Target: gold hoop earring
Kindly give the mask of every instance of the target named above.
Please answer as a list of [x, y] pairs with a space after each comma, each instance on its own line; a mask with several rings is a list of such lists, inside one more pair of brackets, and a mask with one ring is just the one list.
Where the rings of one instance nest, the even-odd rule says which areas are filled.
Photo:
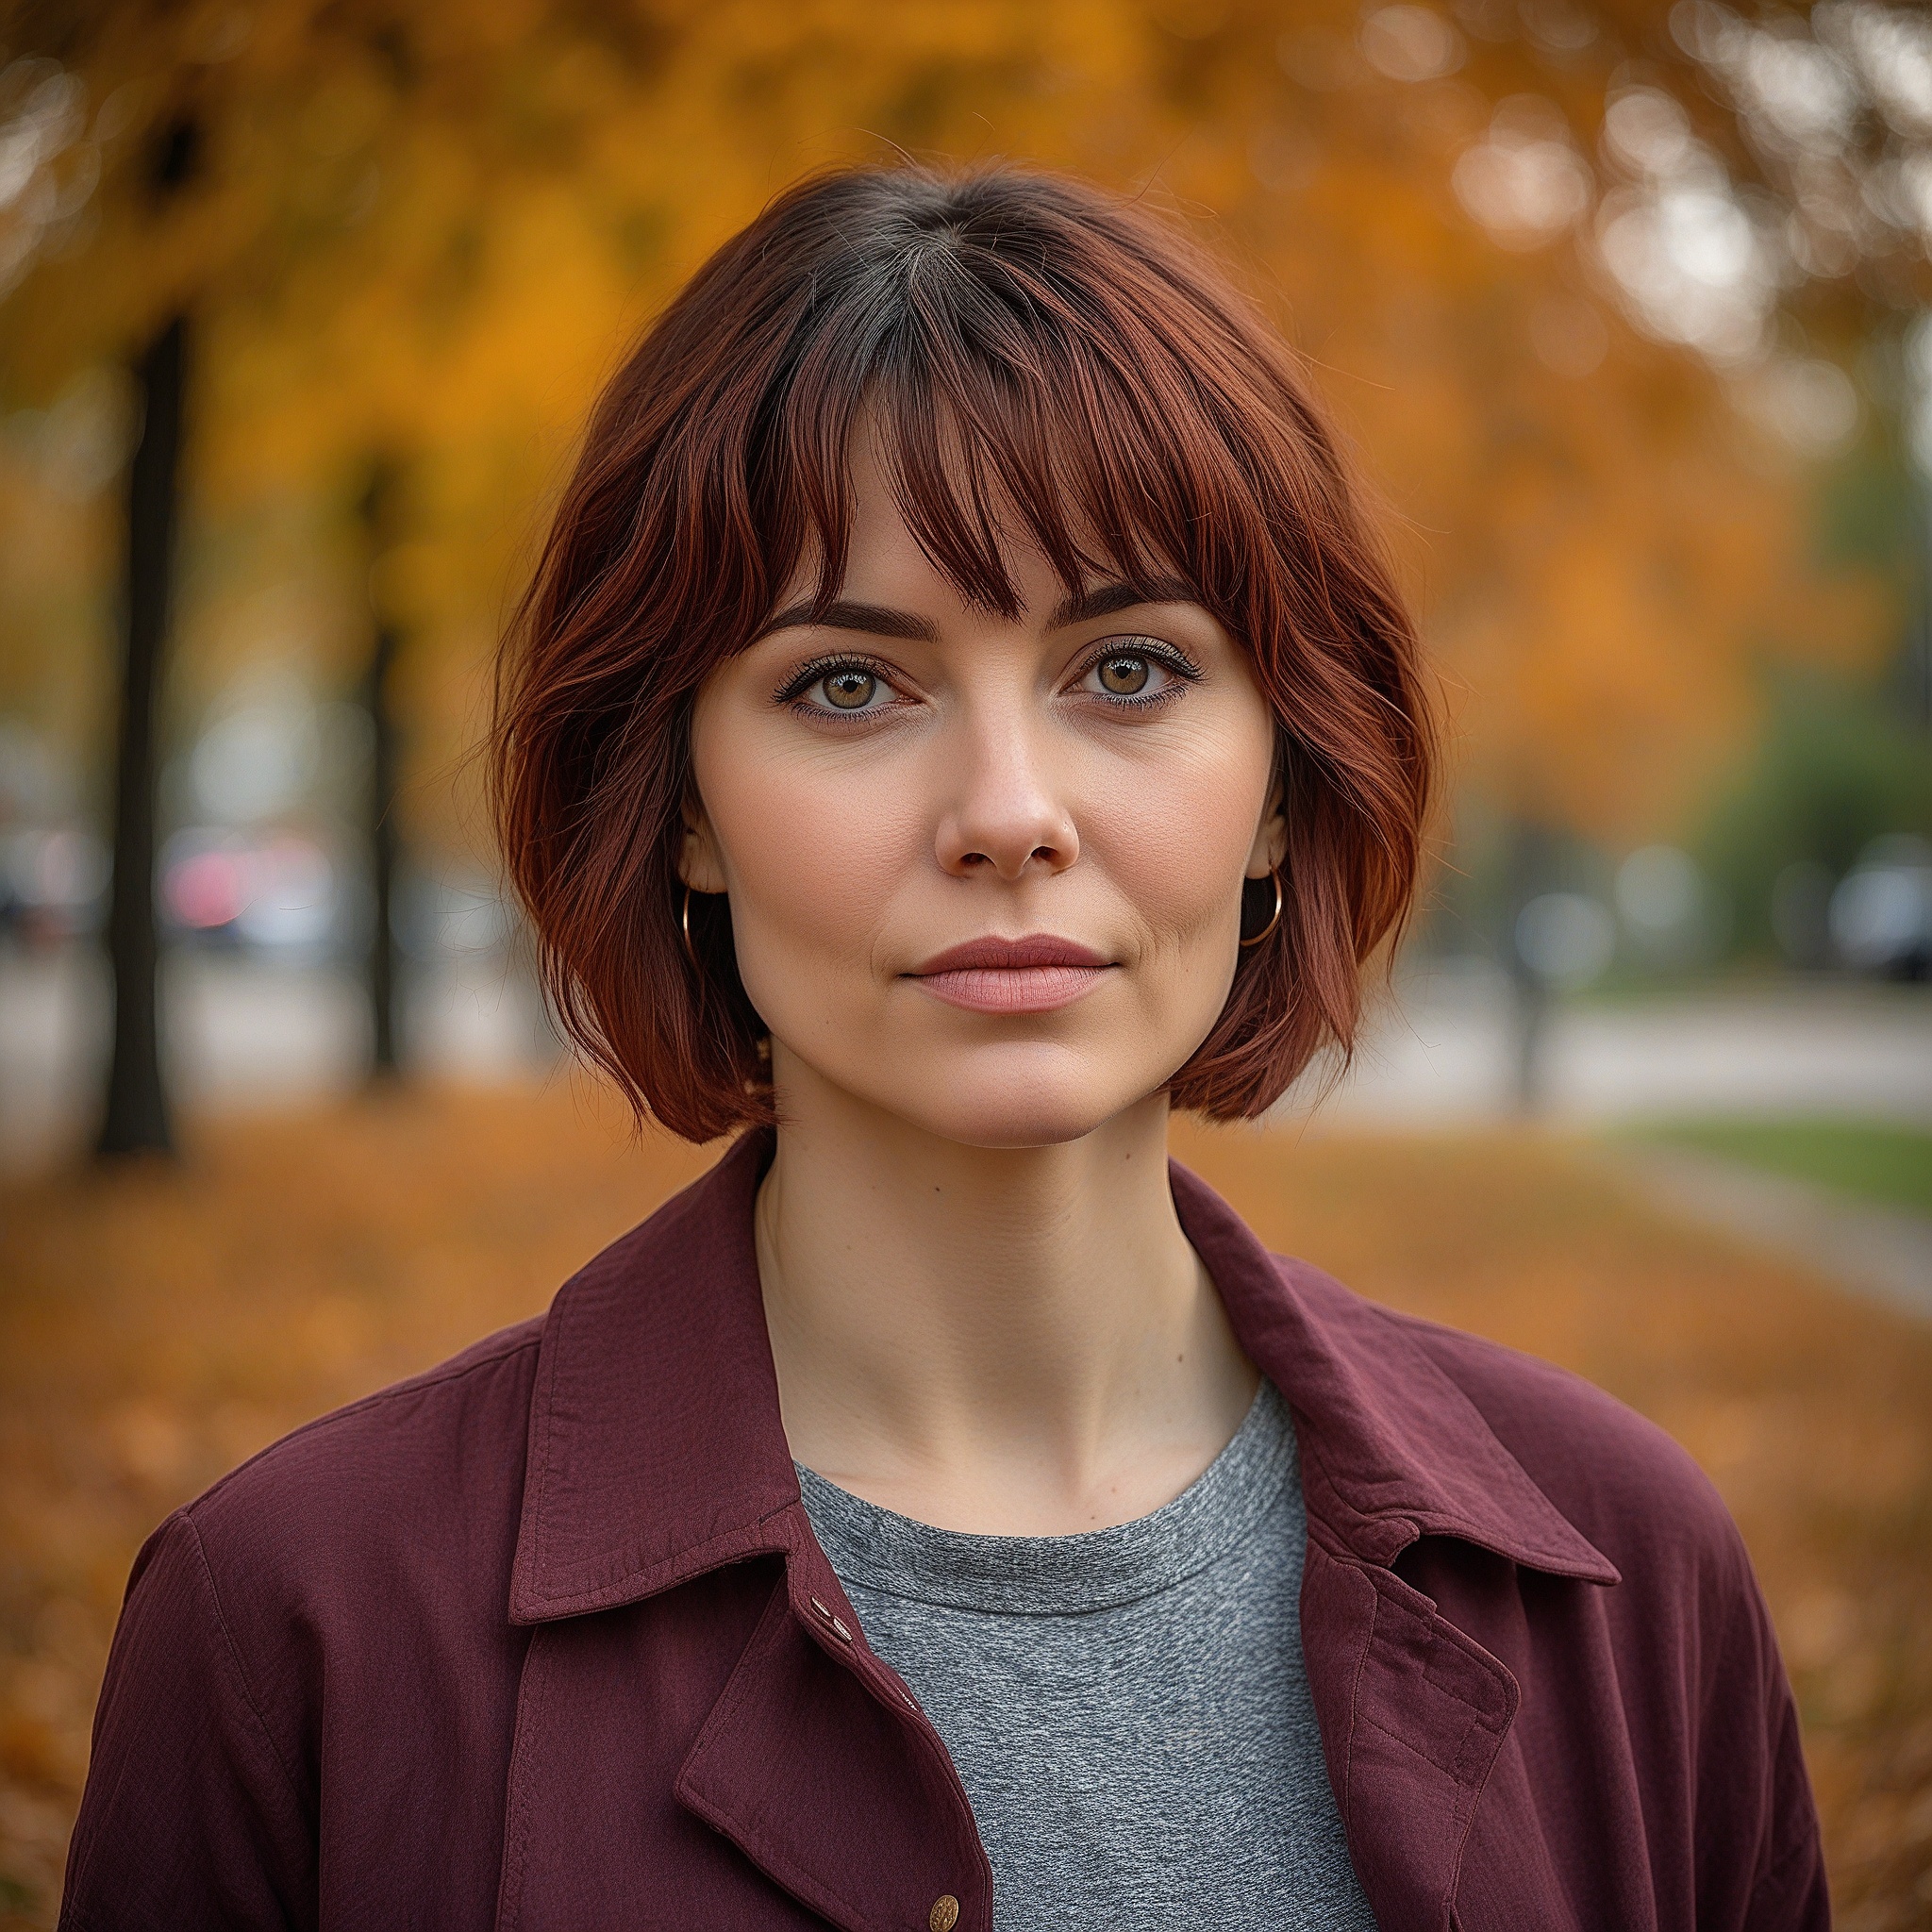
[[1271, 865], [1269, 875], [1274, 887], [1274, 904], [1271, 917], [1262, 929], [1251, 938], [1240, 939], [1240, 948], [1245, 950], [1259, 945], [1270, 937], [1280, 921], [1284, 903], [1283, 890], [1278, 869]]
[[703, 974], [695, 954], [691, 932], [690, 918], [691, 890], [687, 884], [683, 891], [681, 917], [681, 926], [683, 945], [687, 957], [694, 970]]

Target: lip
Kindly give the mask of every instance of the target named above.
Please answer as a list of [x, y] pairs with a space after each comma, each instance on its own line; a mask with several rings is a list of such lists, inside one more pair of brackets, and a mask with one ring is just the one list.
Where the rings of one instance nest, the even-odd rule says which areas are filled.
[[1055, 1010], [1083, 997], [1114, 965], [1091, 949], [1054, 935], [1039, 934], [1015, 938], [989, 935], [945, 949], [906, 975], [941, 1001], [963, 1009], [992, 1013], [1034, 1013]]

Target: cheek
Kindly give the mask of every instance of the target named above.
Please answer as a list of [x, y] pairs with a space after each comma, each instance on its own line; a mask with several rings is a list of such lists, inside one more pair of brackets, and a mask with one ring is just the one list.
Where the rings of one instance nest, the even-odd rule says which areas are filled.
[[921, 850], [921, 823], [904, 789], [880, 782], [879, 775], [836, 758], [792, 758], [743, 738], [708, 741], [694, 734], [693, 756], [700, 788], [724, 859], [741, 974], [756, 1003], [773, 984], [811, 971], [814, 963], [849, 962], [868, 955], [892, 895]]
[[1238, 922], [1241, 883], [1255, 840], [1271, 774], [1272, 738], [1264, 723], [1259, 728], [1203, 729], [1170, 755], [1132, 774], [1132, 782], [1113, 782], [1091, 796], [1085, 815], [1084, 840], [1159, 946], [1219, 945], [1228, 925]]

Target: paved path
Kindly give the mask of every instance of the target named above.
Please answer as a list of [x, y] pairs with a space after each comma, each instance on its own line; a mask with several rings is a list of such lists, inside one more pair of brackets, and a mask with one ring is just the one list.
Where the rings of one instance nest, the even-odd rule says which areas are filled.
[[[1794, 981], [1754, 990], [1720, 989], [1638, 1001], [1574, 1004], [1552, 1012], [1544, 1031], [1539, 1084], [1541, 1115], [1573, 1125], [1688, 1115], [1798, 1114], [1881, 1117], [1932, 1123], [1932, 989]], [[1494, 1120], [1514, 1112], [1517, 1022], [1507, 986], [1497, 975], [1470, 971], [1416, 971], [1373, 1019], [1348, 1078], [1317, 1108], [1317, 1117], [1354, 1126], [1431, 1127]], [[1322, 1069], [1285, 1103], [1290, 1114], [1305, 1109]]]
[[1922, 1319], [1932, 1320], [1932, 1220], [1907, 1211], [1863, 1203], [1795, 1178], [1774, 1174], [1694, 1149], [1618, 1150], [1611, 1158], [1651, 1201], [1670, 1212], [1778, 1254], [1796, 1257], [1851, 1291], [1890, 1304]]
[[[336, 967], [268, 963], [238, 954], [181, 950], [163, 960], [164, 1057], [175, 1094], [204, 1108], [295, 1103], [350, 1090], [362, 1078], [372, 1046], [366, 996], [358, 980]], [[0, 950], [0, 1168], [31, 1166], [83, 1140], [91, 1128], [108, 1051], [110, 995], [104, 966], [91, 951], [34, 956]], [[533, 990], [495, 958], [450, 958], [413, 973], [403, 1031], [413, 1063], [449, 1076], [482, 1081], [530, 1080], [554, 1064], [557, 1049]]]
[[[1639, 1003], [1575, 1005], [1550, 1016], [1543, 1060], [1543, 1114], [1566, 1126], [1691, 1114], [1815, 1113], [1932, 1121], [1932, 990], [1794, 983], [1749, 992], [1732, 989]], [[367, 1060], [369, 1029], [361, 987], [338, 968], [273, 965], [240, 955], [181, 950], [166, 961], [165, 1041], [175, 1091], [204, 1108], [294, 1101], [353, 1087]], [[1440, 968], [1412, 971], [1369, 1029], [1353, 1071], [1315, 1109], [1318, 1121], [1396, 1131], [1485, 1124], [1514, 1111], [1515, 1023], [1507, 987], [1493, 974]], [[91, 950], [39, 957], [0, 949], [0, 1165], [32, 1164], [84, 1134], [99, 1093], [108, 1010], [105, 974]], [[556, 1048], [529, 986], [491, 958], [449, 958], [416, 973], [407, 1031], [416, 1063], [470, 1079], [528, 1079], [553, 1064]], [[1325, 1070], [1318, 1069], [1282, 1107], [1285, 1119], [1306, 1113]]]

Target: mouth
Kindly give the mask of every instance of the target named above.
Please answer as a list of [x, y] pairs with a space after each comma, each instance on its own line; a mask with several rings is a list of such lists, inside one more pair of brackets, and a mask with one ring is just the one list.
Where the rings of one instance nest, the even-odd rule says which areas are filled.
[[1011, 939], [991, 935], [942, 951], [906, 975], [941, 1002], [968, 1010], [1011, 1014], [1046, 1012], [1067, 1006], [1084, 995], [1116, 966], [1091, 949], [1049, 934]]

